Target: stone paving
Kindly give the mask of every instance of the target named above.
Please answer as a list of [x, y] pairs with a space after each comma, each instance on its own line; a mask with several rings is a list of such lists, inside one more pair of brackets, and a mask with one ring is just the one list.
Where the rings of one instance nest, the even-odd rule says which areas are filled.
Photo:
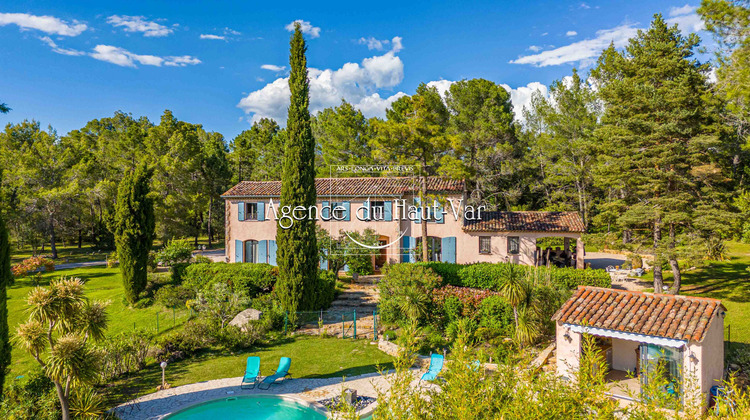
[[[271, 386], [270, 390], [260, 390], [257, 386], [253, 389], [240, 389], [241, 377], [220, 379], [191, 384], [160, 391], [140, 397], [118, 406], [114, 410], [121, 420], [159, 420], [169, 414], [196, 404], [216, 399], [249, 395], [276, 395], [298, 399], [320, 407], [316, 402], [339, 395], [344, 387], [356, 390], [358, 395], [376, 397], [377, 393], [376, 388], [387, 392], [388, 384], [385, 378], [378, 373], [372, 373], [348, 378], [343, 383], [341, 378], [309, 379], [295, 379], [287, 380], [280, 384]], [[364, 409], [362, 414], [366, 414], [376, 407], [374, 403]], [[414, 370], [415, 380], [420, 371]]]

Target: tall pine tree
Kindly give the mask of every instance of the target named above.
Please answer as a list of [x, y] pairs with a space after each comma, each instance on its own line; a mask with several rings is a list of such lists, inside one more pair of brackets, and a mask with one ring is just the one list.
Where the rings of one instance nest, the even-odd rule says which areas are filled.
[[9, 235], [1, 211], [0, 212], [0, 396], [2, 394], [5, 378], [10, 366], [11, 358], [11, 346], [9, 336], [7, 301], [7, 288], [11, 282], [10, 253]]
[[700, 41], [694, 33], [683, 37], [676, 24], [670, 27], [658, 13], [647, 31], [639, 31], [622, 53], [612, 46], [603, 53], [592, 75], [600, 87], [599, 91], [605, 107], [601, 128], [597, 132], [604, 150], [601, 169], [603, 184], [616, 191], [626, 211], [617, 220], [623, 228], [646, 229], [649, 233], [644, 239], [650, 243], [656, 257], [654, 267], [654, 289], [661, 292], [663, 285], [662, 266], [667, 264], [672, 271], [674, 282], [670, 292], [679, 293], [681, 274], [678, 260], [702, 244], [690, 243], [702, 227], [722, 213], [717, 206], [717, 186], [722, 183], [717, 161], [718, 140], [705, 128], [714, 120], [706, 101], [708, 87], [706, 79], [707, 65], [698, 61], [692, 56]]
[[130, 303], [135, 303], [145, 289], [147, 282], [147, 270], [148, 256], [151, 249], [155, 234], [154, 202], [150, 192], [150, 182], [153, 171], [144, 164], [140, 164], [133, 172], [125, 174], [118, 188], [117, 201], [115, 210], [113, 231], [115, 235], [115, 240], [126, 297]]
[[[316, 205], [315, 174], [315, 143], [312, 133], [309, 109], [309, 86], [305, 56], [306, 48], [300, 27], [297, 23], [290, 42], [290, 70], [289, 84], [291, 95], [291, 102], [288, 110], [287, 131], [287, 139], [285, 144], [281, 196], [281, 203], [292, 208], [299, 206], [307, 207]], [[306, 219], [296, 221], [287, 229], [278, 226], [277, 230], [279, 278], [276, 287], [276, 291], [284, 309], [292, 315], [299, 310], [315, 309], [317, 290], [312, 290], [318, 282], [318, 254], [315, 227], [316, 220]]]

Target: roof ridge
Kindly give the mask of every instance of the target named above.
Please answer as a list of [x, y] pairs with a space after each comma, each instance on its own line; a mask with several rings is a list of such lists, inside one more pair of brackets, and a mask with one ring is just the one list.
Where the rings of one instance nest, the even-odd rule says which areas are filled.
[[589, 289], [596, 289], [609, 290], [613, 291], [617, 293], [638, 294], [649, 296], [661, 297], [674, 298], [682, 298], [687, 299], [702, 300], [714, 302], [721, 303], [720, 299], [699, 296], [685, 295], [672, 294], [630, 290], [610, 288], [595, 286], [579, 285], [578, 289], [586, 288]]

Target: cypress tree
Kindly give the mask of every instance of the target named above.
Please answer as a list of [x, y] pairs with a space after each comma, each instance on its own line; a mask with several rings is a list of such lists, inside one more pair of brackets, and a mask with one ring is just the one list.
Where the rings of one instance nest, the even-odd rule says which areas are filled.
[[140, 293], [144, 291], [147, 283], [147, 270], [148, 256], [151, 249], [155, 234], [154, 203], [150, 193], [150, 182], [153, 170], [147, 168], [145, 164], [141, 164], [132, 172], [126, 174], [119, 185], [114, 218], [114, 229], [116, 246], [126, 297], [130, 303], [135, 303], [138, 299]]
[[[315, 143], [312, 133], [309, 109], [309, 86], [305, 56], [306, 46], [298, 23], [290, 41], [290, 70], [289, 84], [291, 95], [287, 124], [287, 139], [285, 144], [281, 194], [281, 204], [292, 208], [303, 206], [307, 208], [316, 204], [314, 155]], [[287, 229], [277, 226], [277, 260], [279, 268], [279, 277], [276, 289], [283, 308], [293, 316], [295, 311], [313, 309], [316, 304], [316, 285], [318, 277], [318, 254], [315, 229], [315, 220], [307, 219], [297, 220]]]
[[2, 395], [3, 388], [6, 375], [10, 366], [11, 358], [11, 346], [9, 337], [7, 300], [7, 288], [11, 281], [10, 258], [10, 249], [8, 232], [1, 212], [0, 214], [0, 395]]

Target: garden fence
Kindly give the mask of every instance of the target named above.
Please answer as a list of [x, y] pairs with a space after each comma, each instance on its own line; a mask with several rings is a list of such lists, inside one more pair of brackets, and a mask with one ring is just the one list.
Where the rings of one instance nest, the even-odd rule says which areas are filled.
[[135, 317], [132, 323], [134, 330], [142, 329], [144, 330], [155, 331], [156, 334], [183, 325], [196, 315], [191, 309], [161, 308], [154, 308], [145, 311]]
[[308, 311], [297, 312], [292, 316], [286, 312], [284, 322], [284, 333], [294, 331], [298, 334], [303, 334], [338, 337], [343, 338], [368, 338], [376, 341], [379, 335], [380, 327], [380, 318], [377, 310], [371, 311], [358, 311], [354, 309], [350, 310]]

